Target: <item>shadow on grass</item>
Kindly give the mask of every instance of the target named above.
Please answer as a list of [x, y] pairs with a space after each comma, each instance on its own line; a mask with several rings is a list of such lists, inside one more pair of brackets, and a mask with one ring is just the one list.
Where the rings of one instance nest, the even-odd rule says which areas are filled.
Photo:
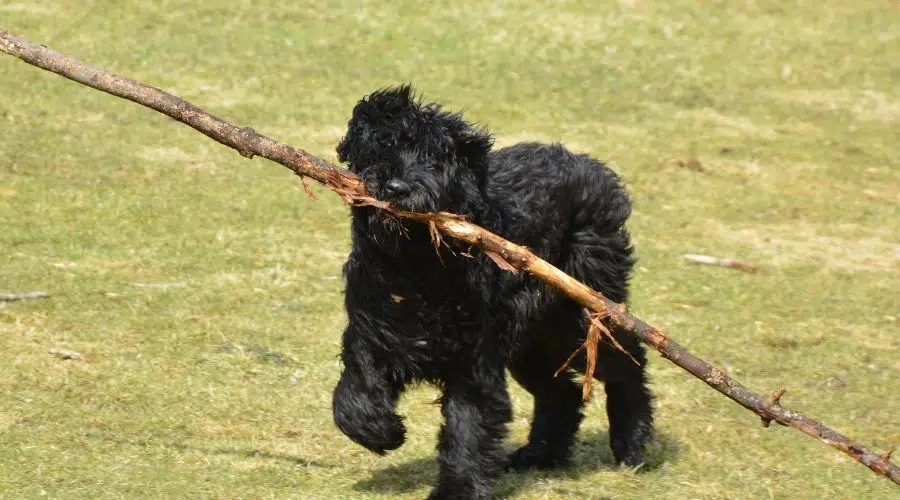
[[133, 440], [124, 439], [114, 441], [116, 444], [124, 446], [138, 446], [142, 447], [155, 446], [160, 446], [166, 449], [175, 450], [181, 452], [194, 452], [206, 455], [230, 455], [242, 458], [255, 458], [268, 459], [287, 462], [309, 468], [333, 468], [334, 465], [327, 463], [281, 453], [274, 453], [257, 449], [232, 447], [228, 448], [219, 448], [213, 449], [179, 443], [169, 443], [161, 444], [154, 442], [139, 440]]
[[334, 465], [318, 461], [310, 460], [295, 456], [279, 453], [273, 453], [256, 449], [223, 448], [211, 450], [206, 450], [201, 448], [191, 447], [191, 449], [199, 452], [220, 455], [232, 455], [244, 458], [261, 458], [287, 462], [309, 468], [333, 468]]
[[[607, 432], [595, 432], [581, 436], [575, 449], [571, 465], [563, 469], [551, 471], [529, 471], [517, 473], [509, 472], [501, 476], [495, 483], [494, 496], [502, 498], [510, 497], [543, 479], [575, 479], [603, 470], [610, 471], [622, 469], [622, 473], [632, 473], [616, 464], [609, 444], [609, 437]], [[367, 479], [358, 481], [353, 487], [354, 491], [373, 493], [407, 493], [433, 485], [438, 473], [438, 466], [434, 457], [416, 459], [376, 471]], [[676, 461], [680, 453], [680, 443], [658, 432], [647, 450], [647, 462], [638, 469], [637, 473], [651, 473], [659, 468], [663, 463]], [[577, 492], [566, 491], [566, 494], [578, 496]]]

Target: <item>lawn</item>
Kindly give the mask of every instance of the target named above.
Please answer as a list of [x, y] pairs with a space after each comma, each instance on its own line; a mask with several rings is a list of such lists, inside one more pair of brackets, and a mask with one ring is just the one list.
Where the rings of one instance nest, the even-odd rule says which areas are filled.
[[[11, 0], [0, 3], [0, 27], [101, 67], [173, 92], [223, 118], [330, 159], [356, 100], [376, 88], [411, 80], [424, 95], [491, 127], [500, 146], [523, 140], [559, 141], [608, 161], [627, 181], [636, 203], [630, 226], [640, 259], [633, 282], [632, 311], [760, 393], [787, 386], [784, 402], [880, 450], [900, 445], [900, 14], [896, 0], [793, 2], [758, 1], [478, 2], [146, 2]], [[330, 397], [340, 369], [337, 358], [343, 325], [341, 265], [349, 247], [348, 211], [336, 196], [316, 187], [313, 201], [290, 171], [259, 158], [251, 161], [156, 113], [1, 56], [0, 72], [0, 294], [45, 290], [52, 298], [0, 304], [0, 498], [423, 498], [437, 470], [434, 452], [440, 417], [434, 388], [422, 387], [407, 393], [401, 404], [410, 431], [406, 446], [382, 459], [351, 443], [331, 423]], [[639, 474], [615, 467], [608, 445], [603, 397], [590, 403], [572, 468], [561, 472], [506, 475], [496, 484], [499, 496], [521, 498], [900, 498], [900, 489], [822, 443], [784, 427], [763, 428], [755, 417], [653, 353], [650, 372], [657, 401], [658, 435], [647, 466]], [[526, 393], [514, 386], [510, 446], [523, 443], [532, 405]], [[757, 273], [683, 263], [682, 253], [707, 254], [757, 264]], [[84, 359], [64, 360], [47, 353], [52, 347], [79, 351]]]

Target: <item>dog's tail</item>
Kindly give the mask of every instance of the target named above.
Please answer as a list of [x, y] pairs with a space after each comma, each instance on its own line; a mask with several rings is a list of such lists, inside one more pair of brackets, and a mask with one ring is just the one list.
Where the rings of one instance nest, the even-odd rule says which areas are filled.
[[569, 255], [563, 266], [564, 271], [618, 303], [626, 302], [628, 298], [628, 284], [635, 261], [633, 248], [625, 224], [631, 213], [631, 200], [617, 175], [603, 163], [585, 156], [579, 156], [578, 166], [572, 176], [573, 197], [581, 202], [575, 204], [571, 218], [571, 243]]

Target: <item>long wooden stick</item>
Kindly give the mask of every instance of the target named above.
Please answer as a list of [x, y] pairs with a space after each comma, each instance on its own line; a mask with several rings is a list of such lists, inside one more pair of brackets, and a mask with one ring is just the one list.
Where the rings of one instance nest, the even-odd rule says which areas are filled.
[[[785, 392], [781, 388], [766, 398], [748, 389], [718, 369], [688, 351], [664, 334], [629, 313], [624, 305], [617, 304], [538, 257], [528, 250], [449, 213], [434, 213], [424, 214], [394, 211], [397, 216], [427, 223], [433, 230], [463, 241], [480, 248], [506, 269], [526, 271], [545, 281], [606, 321], [634, 334], [643, 342], [653, 347], [669, 360], [760, 417], [765, 425], [775, 421], [817, 438], [848, 455], [877, 473], [900, 485], [900, 468], [891, 462], [889, 452], [880, 455], [819, 422], [780, 405], [779, 399]], [[301, 149], [291, 147], [259, 134], [249, 128], [238, 127], [211, 115], [194, 105], [161, 90], [87, 65], [75, 59], [0, 30], [0, 50], [33, 65], [96, 89], [147, 106], [188, 125], [218, 142], [233, 148], [245, 157], [262, 156], [288, 168], [300, 176], [311, 178], [330, 188], [350, 204], [371, 204], [390, 210], [387, 204], [371, 198], [358, 178]]]

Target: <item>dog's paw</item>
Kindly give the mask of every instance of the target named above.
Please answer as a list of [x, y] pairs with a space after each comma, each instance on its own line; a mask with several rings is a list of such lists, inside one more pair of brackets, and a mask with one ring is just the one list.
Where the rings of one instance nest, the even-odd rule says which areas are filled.
[[652, 433], [652, 429], [648, 423], [634, 425], [630, 433], [626, 434], [612, 432], [610, 438], [610, 446], [617, 463], [633, 468], [645, 463], [645, 447], [647, 442], [651, 439]]
[[389, 451], [400, 447], [405, 441], [405, 428], [402, 417], [394, 413], [390, 401], [382, 399], [373, 398], [371, 394], [353, 390], [354, 386], [348, 382], [349, 379], [342, 377], [341, 381], [335, 391], [333, 401], [333, 419], [337, 427], [352, 440], [377, 454], [382, 455]]
[[370, 426], [365, 441], [360, 443], [368, 449], [376, 454], [383, 455], [388, 451], [394, 450], [400, 447], [405, 441], [405, 434], [406, 430], [401, 416], [392, 413], [382, 419], [375, 425]]
[[629, 468], [633, 468], [645, 463], [643, 448], [639, 447], [625, 448], [613, 448], [615, 460], [619, 465], [623, 465]]
[[479, 487], [469, 483], [461, 483], [457, 484], [441, 483], [436, 486], [430, 493], [426, 500], [487, 500], [491, 498], [491, 489], [484, 485]]
[[554, 454], [547, 446], [537, 446], [532, 444], [528, 444], [520, 448], [510, 455], [507, 469], [514, 471], [522, 471], [530, 469], [552, 469], [565, 466], [568, 462], [568, 455], [558, 453]]
[[383, 455], [387, 452], [399, 448], [405, 441], [405, 434], [406, 430], [401, 417], [393, 413], [381, 413], [377, 415], [367, 414], [350, 414], [335, 412], [335, 422], [339, 429], [352, 440], [377, 454]]

